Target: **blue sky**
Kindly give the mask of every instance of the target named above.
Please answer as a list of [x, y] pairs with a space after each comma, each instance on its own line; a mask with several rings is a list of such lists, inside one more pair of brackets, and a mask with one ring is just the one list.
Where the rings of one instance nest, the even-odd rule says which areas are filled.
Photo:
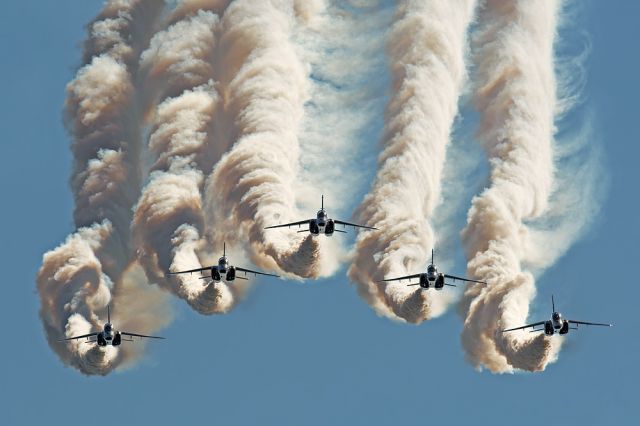
[[[604, 151], [603, 162], [611, 180], [600, 217], [587, 235], [541, 277], [532, 313], [546, 315], [550, 309], [549, 295], [554, 292], [559, 310], [575, 318], [616, 323], [613, 329], [586, 328], [570, 335], [558, 361], [539, 374], [494, 375], [476, 371], [465, 362], [459, 339], [462, 323], [455, 311], [418, 326], [401, 325], [376, 316], [349, 285], [343, 270], [330, 279], [302, 284], [264, 280], [230, 315], [205, 317], [193, 312], [182, 301], [174, 300], [175, 321], [161, 333], [170, 340], [149, 343], [146, 358], [132, 369], [102, 377], [86, 377], [63, 365], [47, 346], [39, 319], [35, 279], [44, 252], [58, 245], [73, 230], [71, 194], [68, 185], [71, 158], [68, 139], [61, 122], [64, 88], [78, 67], [85, 24], [99, 11], [100, 1], [7, 2], [0, 17], [0, 50], [3, 54], [2, 79], [5, 94], [0, 101], [3, 166], [0, 170], [3, 200], [0, 216], [4, 230], [1, 240], [3, 283], [0, 406], [4, 424], [19, 425], [47, 421], [53, 424], [89, 422], [95, 425], [115, 423], [196, 424], [423, 424], [433, 422], [444, 424], [635, 424], [638, 418], [637, 367], [633, 365], [640, 353], [636, 300], [640, 299], [637, 268], [640, 233], [637, 159], [640, 153], [637, 101], [640, 97], [640, 59], [636, 42], [640, 37], [640, 2], [619, 0], [614, 2], [592, 1], [585, 8], [585, 20], [576, 25], [590, 37], [593, 51], [587, 62], [588, 82], [584, 93], [595, 110], [596, 132]], [[464, 263], [458, 260], [455, 270], [464, 270]]]

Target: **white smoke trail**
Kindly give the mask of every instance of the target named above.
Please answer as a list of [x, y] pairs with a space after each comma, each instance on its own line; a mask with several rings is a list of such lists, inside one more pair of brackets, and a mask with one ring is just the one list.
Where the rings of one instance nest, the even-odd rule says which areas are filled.
[[374, 185], [358, 210], [360, 220], [371, 226], [377, 226], [381, 231], [363, 233], [358, 236], [355, 259], [349, 270], [349, 278], [357, 284], [359, 293], [379, 314], [413, 323], [417, 323], [442, 313], [450, 301], [447, 293], [424, 292], [397, 282], [385, 284], [380, 281], [386, 276], [396, 276], [419, 272], [429, 257], [428, 252], [435, 244], [435, 237], [429, 221], [440, 199], [441, 177], [452, 124], [457, 112], [457, 102], [466, 73], [464, 63], [466, 32], [474, 10], [474, 1], [430, 2], [417, 1], [400, 1], [396, 13], [397, 17], [390, 36], [388, 48], [393, 78], [393, 92], [387, 108], [382, 152], [378, 161], [379, 167]]
[[562, 1], [558, 17], [558, 32], [554, 46], [557, 99], [555, 113], [556, 128], [554, 150], [554, 180], [548, 208], [543, 216], [529, 223], [529, 246], [523, 259], [523, 267], [531, 270], [537, 276], [554, 263], [582, 236], [598, 216], [604, 194], [609, 183], [602, 161], [604, 154], [599, 144], [599, 138], [594, 127], [595, 118], [585, 95], [587, 73], [585, 64], [591, 51], [589, 36], [579, 29], [579, 24], [585, 20], [581, 15], [585, 4], [575, 1]]
[[207, 235], [215, 247], [221, 247], [223, 240], [234, 244], [246, 241], [253, 263], [262, 268], [283, 270], [294, 276], [313, 277], [322, 273], [319, 240], [277, 232], [263, 231], [265, 226], [284, 220], [295, 220], [300, 217], [294, 208], [293, 184], [297, 175], [299, 151], [298, 132], [304, 104], [308, 96], [307, 68], [298, 56], [290, 39], [296, 25], [309, 20], [317, 6], [300, 1], [258, 2], [239, 0], [230, 4], [222, 19], [221, 54], [219, 58], [225, 66], [221, 76], [221, 85], [224, 89], [225, 113], [234, 126], [229, 132], [230, 140], [236, 141], [233, 147], [218, 163], [208, 181], [205, 199], [206, 223], [212, 225]]
[[[305, 103], [299, 136], [300, 149], [299, 168], [294, 190], [297, 204], [310, 218], [319, 206], [321, 193], [330, 217], [349, 221], [358, 194], [364, 192], [364, 182], [368, 183], [375, 165], [375, 152], [370, 149], [370, 141], [377, 136], [382, 126], [380, 117], [383, 113], [383, 99], [389, 80], [383, 51], [386, 32], [391, 23], [393, 8], [373, 1], [361, 6], [337, 0], [319, 3], [304, 25], [298, 26], [293, 36], [300, 58], [310, 66], [309, 79], [309, 100]], [[334, 266], [325, 270], [328, 276], [347, 258], [343, 243], [348, 235], [338, 235], [324, 243], [322, 264]]]
[[477, 367], [484, 366], [494, 372], [509, 372], [515, 368], [533, 371], [543, 370], [548, 363], [557, 357], [561, 341], [540, 335], [530, 336], [523, 333], [501, 333], [500, 329], [525, 324], [530, 303], [535, 295], [534, 278], [530, 272], [522, 270], [522, 263], [532, 246], [528, 221], [542, 217], [548, 210], [554, 175], [553, 150], [554, 116], [556, 105], [553, 53], [557, 5], [555, 1], [519, 1], [507, 2], [488, 0], [481, 14], [478, 33], [475, 38], [477, 73], [476, 103], [481, 115], [479, 136], [488, 154], [491, 167], [490, 186], [473, 200], [463, 237], [470, 274], [488, 281], [488, 285], [469, 285], [460, 304], [460, 310], [465, 319], [462, 341], [468, 360]]
[[173, 24], [153, 37], [149, 49], [141, 55], [141, 67], [149, 77], [149, 90], [158, 92], [159, 99], [165, 99], [157, 107], [149, 141], [149, 150], [153, 159], [150, 176], [136, 207], [132, 228], [138, 249], [138, 259], [150, 280], [185, 300], [197, 311], [206, 314], [228, 312], [243, 289], [242, 285], [229, 286], [224, 282], [207, 285], [203, 281], [189, 275], [166, 278], [166, 273], [171, 270], [191, 269], [201, 266], [198, 253], [206, 251], [205, 241], [201, 241], [205, 231], [201, 194], [206, 174], [217, 159], [213, 153], [215, 118], [219, 111], [219, 96], [214, 86], [215, 73], [214, 58], [217, 46], [218, 16], [214, 11], [222, 11], [224, 7], [219, 1], [198, 1], [188, 7], [180, 4], [172, 16]]
[[139, 128], [136, 111], [136, 95], [132, 80], [140, 50], [146, 43], [155, 21], [164, 6], [163, 2], [148, 0], [108, 1], [100, 14], [89, 27], [89, 38], [85, 44], [84, 65], [67, 88], [68, 94], [65, 109], [69, 130], [73, 137], [74, 170], [71, 181], [76, 206], [74, 216], [77, 231], [61, 246], [45, 254], [37, 279], [41, 302], [41, 316], [49, 343], [63, 361], [86, 374], [106, 374], [136, 354], [111, 348], [101, 348], [77, 342], [59, 343], [58, 339], [95, 330], [105, 321], [105, 309], [117, 287], [130, 257], [129, 232], [131, 210], [139, 191]]

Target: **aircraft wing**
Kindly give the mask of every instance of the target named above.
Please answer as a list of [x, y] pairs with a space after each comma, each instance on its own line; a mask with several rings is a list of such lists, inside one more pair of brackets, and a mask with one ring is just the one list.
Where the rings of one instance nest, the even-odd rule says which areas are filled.
[[588, 322], [573, 320], [567, 320], [569, 323], [576, 324], [590, 325], [605, 326], [611, 327], [612, 325], [613, 324], [599, 323]]
[[421, 274], [419, 273], [420, 274], [416, 274], [399, 277], [395, 278], [383, 279], [383, 281], [387, 282], [392, 281], [408, 279], [419, 278]]
[[300, 226], [304, 224], [308, 224], [310, 220], [308, 219], [306, 220], [278, 225], [269, 226], [264, 228], [264, 229], [268, 229], [285, 227], [296, 226], [296, 225]]
[[454, 276], [452, 275], [444, 274], [445, 279], [446, 278], [449, 278], [455, 280], [459, 280], [468, 282], [472, 282], [486, 284], [486, 282], [484, 281], [475, 280], [461, 277]]
[[162, 339], [166, 339], [163, 337], [155, 336], [145, 335], [127, 332], [121, 331], [120, 333], [123, 335], [135, 337], [149, 338]]
[[533, 327], [537, 326], [542, 325], [546, 322], [545, 321], [541, 321], [539, 322], [538, 322], [522, 326], [508, 329], [502, 330], [502, 332], [506, 332], [511, 331], [528, 328], [529, 327]]
[[334, 223], [337, 224], [345, 226], [351, 226], [361, 228], [377, 230], [377, 228], [356, 224], [351, 223], [334, 219]]
[[245, 276], [247, 273], [251, 273], [255, 275], [263, 275], [268, 276], [279, 277], [278, 275], [274, 274], [266, 273], [252, 270], [235, 266], [236, 271], [240, 271], [245, 273]]
[[188, 273], [199, 272], [209, 270], [210, 270], [215, 267], [213, 266], [207, 266], [209, 267], [205, 267], [188, 270], [182, 271], [170, 272], [167, 274], [171, 275], [174, 275]]
[[97, 332], [93, 332], [95, 333], [83, 334], [85, 335], [76, 336], [68, 338], [57, 340], [60, 341], [65, 341], [77, 339], [89, 337], [95, 336], [99, 333]]

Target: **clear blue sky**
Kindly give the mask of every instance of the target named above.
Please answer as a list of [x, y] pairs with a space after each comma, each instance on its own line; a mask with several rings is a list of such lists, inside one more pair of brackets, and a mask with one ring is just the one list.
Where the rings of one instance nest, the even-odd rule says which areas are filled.
[[[73, 230], [71, 197], [68, 182], [71, 157], [61, 119], [65, 85], [73, 76], [80, 59], [79, 45], [85, 35], [84, 26], [99, 10], [101, 1], [12, 1], [4, 3], [0, 19], [1, 82], [5, 86], [0, 103], [2, 150], [0, 217], [3, 229], [0, 241], [3, 295], [0, 312], [3, 328], [0, 355], [0, 423], [8, 425], [37, 424], [167, 424], [281, 425], [286, 424], [484, 424], [507, 425], [638, 424], [638, 372], [635, 363], [640, 355], [638, 328], [640, 214], [638, 161], [640, 150], [638, 100], [640, 96], [640, 57], [637, 42], [640, 38], [640, 1], [590, 1], [585, 21], [577, 26], [588, 33], [593, 45], [587, 65], [589, 79], [585, 92], [594, 108], [611, 183], [599, 222], [539, 282], [539, 294], [532, 311], [547, 314], [551, 291], [564, 312], [580, 319], [615, 322], [614, 329], [586, 328], [570, 335], [558, 361], [540, 374], [494, 375], [473, 370], [465, 361], [459, 339], [462, 323], [455, 311], [420, 326], [401, 325], [377, 317], [348, 284], [343, 270], [328, 280], [303, 284], [263, 281], [236, 310], [225, 316], [202, 317], [175, 299], [176, 321], [161, 333], [170, 340], [149, 344], [146, 359], [131, 370], [100, 377], [86, 377], [63, 365], [46, 344], [39, 318], [35, 279], [44, 252], [58, 245]], [[455, 269], [464, 270], [463, 261]]]

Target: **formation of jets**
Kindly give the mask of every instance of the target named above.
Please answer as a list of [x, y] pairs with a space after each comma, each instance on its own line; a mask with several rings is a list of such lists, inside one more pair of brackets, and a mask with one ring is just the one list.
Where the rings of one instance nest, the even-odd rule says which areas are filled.
[[[201, 273], [200, 279], [206, 280], [205, 285], [224, 281], [231, 283], [237, 279], [247, 280], [247, 274], [261, 275], [275, 277], [279, 277], [278, 275], [230, 265], [226, 253], [226, 242], [223, 246], [223, 255], [218, 260], [218, 264], [180, 271], [169, 271], [168, 275]], [[486, 282], [439, 272], [434, 261], [434, 250], [431, 254], [431, 261], [424, 272], [399, 277], [385, 278], [381, 281], [386, 282], [409, 280], [408, 286], [418, 286], [426, 290], [433, 288], [440, 291], [446, 286], [456, 286], [445, 280], [459, 281], [482, 284], [488, 284]], [[371, 230], [378, 230], [376, 228], [329, 218], [324, 207], [324, 196], [322, 196], [321, 209], [316, 213], [316, 218], [277, 225], [267, 226], [266, 229], [306, 225], [307, 229], [302, 229], [296, 232], [307, 232], [314, 236], [323, 234], [329, 238], [335, 232], [345, 233], [347, 231], [336, 229], [336, 225], [349, 226]], [[564, 319], [561, 314], [555, 310], [555, 303], [552, 295], [552, 314], [550, 319], [512, 328], [502, 330], [502, 333], [531, 328], [530, 332], [538, 332], [542, 331], [548, 336], [552, 336], [556, 333], [563, 335], [567, 334], [571, 329], [577, 329], [578, 325], [611, 326], [612, 324], [588, 322], [569, 319]], [[99, 346], [118, 346], [124, 341], [133, 341], [133, 337], [160, 339], [164, 337], [146, 335], [116, 330], [111, 322], [110, 315], [110, 307], [107, 306], [107, 321], [104, 325], [102, 331], [85, 334], [59, 340], [67, 341], [85, 338], [87, 343], [95, 343]], [[412, 283], [415, 278], [419, 282]], [[241, 272], [245, 276], [238, 276]]]

